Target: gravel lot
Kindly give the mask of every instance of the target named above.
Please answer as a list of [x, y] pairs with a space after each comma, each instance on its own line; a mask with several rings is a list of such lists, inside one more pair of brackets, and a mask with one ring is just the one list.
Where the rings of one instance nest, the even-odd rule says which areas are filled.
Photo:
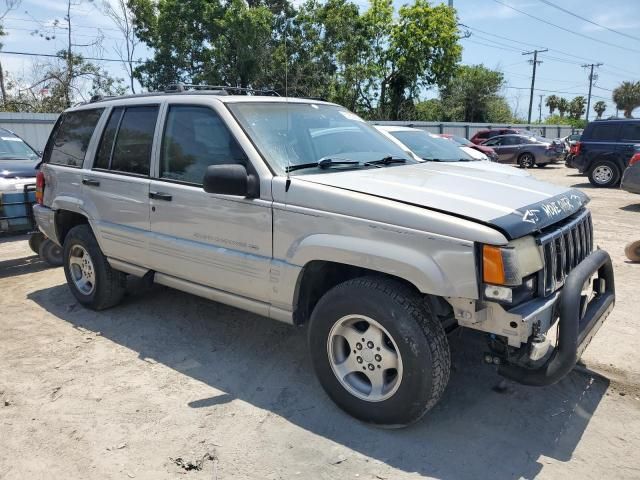
[[305, 345], [305, 331], [162, 287], [147, 288], [132, 281], [132, 294], [117, 308], [98, 313], [81, 308], [67, 289], [62, 269], [48, 269], [30, 252], [25, 237], [0, 238], [0, 479], [66, 478], [231, 479], [403, 479], [424, 476], [442, 479], [517, 478], [640, 478], [640, 354], [637, 319], [640, 265], [625, 261], [623, 245], [640, 237], [640, 197], [616, 190], [595, 190], [580, 176], [560, 165], [532, 171], [536, 176], [555, 183], [581, 187], [591, 196], [597, 240], [614, 258], [618, 299], [617, 306], [583, 357], [584, 365], [554, 387], [532, 388], [511, 384], [505, 389], [495, 388], [500, 379], [492, 368], [481, 364], [484, 343], [477, 333], [459, 330], [450, 338], [453, 354], [452, 379], [441, 403], [417, 425], [404, 430], [382, 430], [363, 425], [339, 411], [323, 393], [313, 374]]

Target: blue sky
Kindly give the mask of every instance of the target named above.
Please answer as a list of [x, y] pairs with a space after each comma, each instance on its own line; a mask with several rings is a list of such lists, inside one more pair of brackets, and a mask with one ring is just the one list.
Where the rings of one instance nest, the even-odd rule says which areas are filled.
[[[543, 63], [538, 66], [533, 118], [537, 119], [539, 96], [554, 94], [571, 98], [579, 94], [586, 95], [588, 91], [588, 73], [580, 64], [602, 62], [594, 88], [592, 101], [605, 100], [608, 106], [605, 116], [615, 114], [615, 106], [611, 101], [611, 90], [623, 80], [640, 80], [640, 41], [628, 38], [573, 17], [538, 0], [454, 0], [460, 22], [470, 28], [471, 36], [463, 41], [463, 64], [480, 64], [503, 71], [506, 79], [504, 94], [518, 115], [526, 118], [528, 106], [531, 66], [521, 52], [538, 48], [549, 48], [549, 52], [541, 54], [539, 58]], [[3, 40], [5, 51], [24, 51], [42, 53], [53, 53], [65, 45], [59, 38], [48, 41], [32, 34], [34, 30], [64, 17], [66, 2], [61, 0], [23, 0], [20, 6], [8, 14], [4, 21], [5, 29], [8, 34]], [[640, 38], [640, 0], [550, 0], [548, 1], [619, 32]], [[75, 43], [89, 43], [99, 32], [104, 36], [101, 47], [85, 47], [81, 49], [85, 55], [106, 58], [117, 58], [115, 51], [118, 35], [114, 25], [100, 10], [102, 0], [85, 0], [74, 8], [73, 17], [76, 26]], [[13, 78], [30, 78], [38, 61], [33, 57], [0, 54], [4, 67]], [[125, 77], [124, 69], [117, 63], [104, 63], [105, 67], [116, 76]], [[524, 15], [502, 4], [507, 5], [570, 30], [565, 31]], [[137, 52], [143, 59], [150, 53], [142, 44]], [[366, 8], [366, 0], [357, 0], [362, 8]], [[543, 101], [543, 119], [548, 113]], [[585, 35], [597, 39], [591, 40], [578, 35]], [[395, 0], [398, 6], [407, 1]]]

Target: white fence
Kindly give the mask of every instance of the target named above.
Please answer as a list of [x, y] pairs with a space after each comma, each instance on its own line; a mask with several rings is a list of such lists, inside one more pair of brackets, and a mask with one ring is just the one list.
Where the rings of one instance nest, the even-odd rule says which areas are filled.
[[468, 139], [472, 137], [477, 131], [490, 128], [514, 128], [527, 129], [540, 135], [552, 139], [566, 136], [574, 132], [574, 128], [568, 125], [519, 124], [475, 123], [453, 122], [389, 121], [370, 121], [375, 125], [385, 125], [408, 126], [425, 130], [437, 134], [444, 133], [464, 137]]
[[[477, 131], [488, 128], [512, 127], [519, 128], [527, 128], [545, 137], [552, 138], [563, 137], [572, 133], [574, 129], [567, 125], [562, 125], [488, 124], [451, 122], [373, 121], [369, 123], [380, 125], [392, 125], [409, 126], [422, 129], [434, 133], [446, 133], [469, 138], [473, 136]], [[49, 135], [59, 114], [37, 113], [24, 113], [0, 112], [0, 127], [13, 131], [37, 150], [43, 150]]]

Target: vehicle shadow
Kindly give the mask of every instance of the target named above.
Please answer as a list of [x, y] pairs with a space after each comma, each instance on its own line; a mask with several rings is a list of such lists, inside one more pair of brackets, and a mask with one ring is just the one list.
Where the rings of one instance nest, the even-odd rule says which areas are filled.
[[619, 208], [622, 210], [632, 212], [640, 212], [640, 203], [634, 203]]
[[1, 261], [0, 262], [0, 279], [22, 275], [30, 273], [33, 273], [51, 268], [47, 263], [42, 260], [39, 256], [34, 254], [30, 256]]
[[571, 187], [576, 188], [581, 188], [594, 189], [597, 187], [594, 187], [591, 183], [587, 182], [582, 182], [584, 183], [579, 183], [571, 185]]
[[141, 359], [159, 362], [181, 373], [227, 393], [214, 397], [197, 399], [181, 407], [185, 409], [215, 409], [219, 405], [238, 399], [269, 411], [304, 429], [400, 470], [443, 479], [478, 479], [490, 472], [492, 478], [509, 479], [534, 478], [542, 468], [541, 457], [550, 457], [565, 462], [569, 461], [610, 382], [600, 376], [574, 372], [558, 384], [543, 388], [532, 388], [508, 383], [507, 388], [497, 388], [500, 379], [492, 368], [481, 363], [484, 341], [476, 332], [459, 329], [451, 335], [452, 367], [450, 383], [440, 403], [415, 426], [398, 430], [379, 429], [358, 422], [341, 411], [328, 399], [314, 376], [307, 352], [305, 331], [232, 308], [159, 286], [145, 288], [138, 282], [133, 282], [132, 292], [123, 304], [106, 312], [95, 312], [80, 308], [68, 308], [76, 302], [64, 284], [31, 293], [28, 297], [52, 314], [78, 328], [99, 332], [101, 336], [136, 352]]

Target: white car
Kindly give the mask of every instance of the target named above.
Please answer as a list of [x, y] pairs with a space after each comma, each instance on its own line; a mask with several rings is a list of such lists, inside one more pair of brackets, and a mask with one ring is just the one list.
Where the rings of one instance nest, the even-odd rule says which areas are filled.
[[378, 125], [374, 127], [413, 156], [421, 161], [440, 162], [456, 162], [461, 166], [472, 169], [477, 169], [524, 177], [531, 175], [526, 171], [488, 161], [476, 158], [477, 153], [486, 158], [484, 154], [467, 147], [459, 147], [450, 141], [417, 128], [398, 126], [382, 126]]

